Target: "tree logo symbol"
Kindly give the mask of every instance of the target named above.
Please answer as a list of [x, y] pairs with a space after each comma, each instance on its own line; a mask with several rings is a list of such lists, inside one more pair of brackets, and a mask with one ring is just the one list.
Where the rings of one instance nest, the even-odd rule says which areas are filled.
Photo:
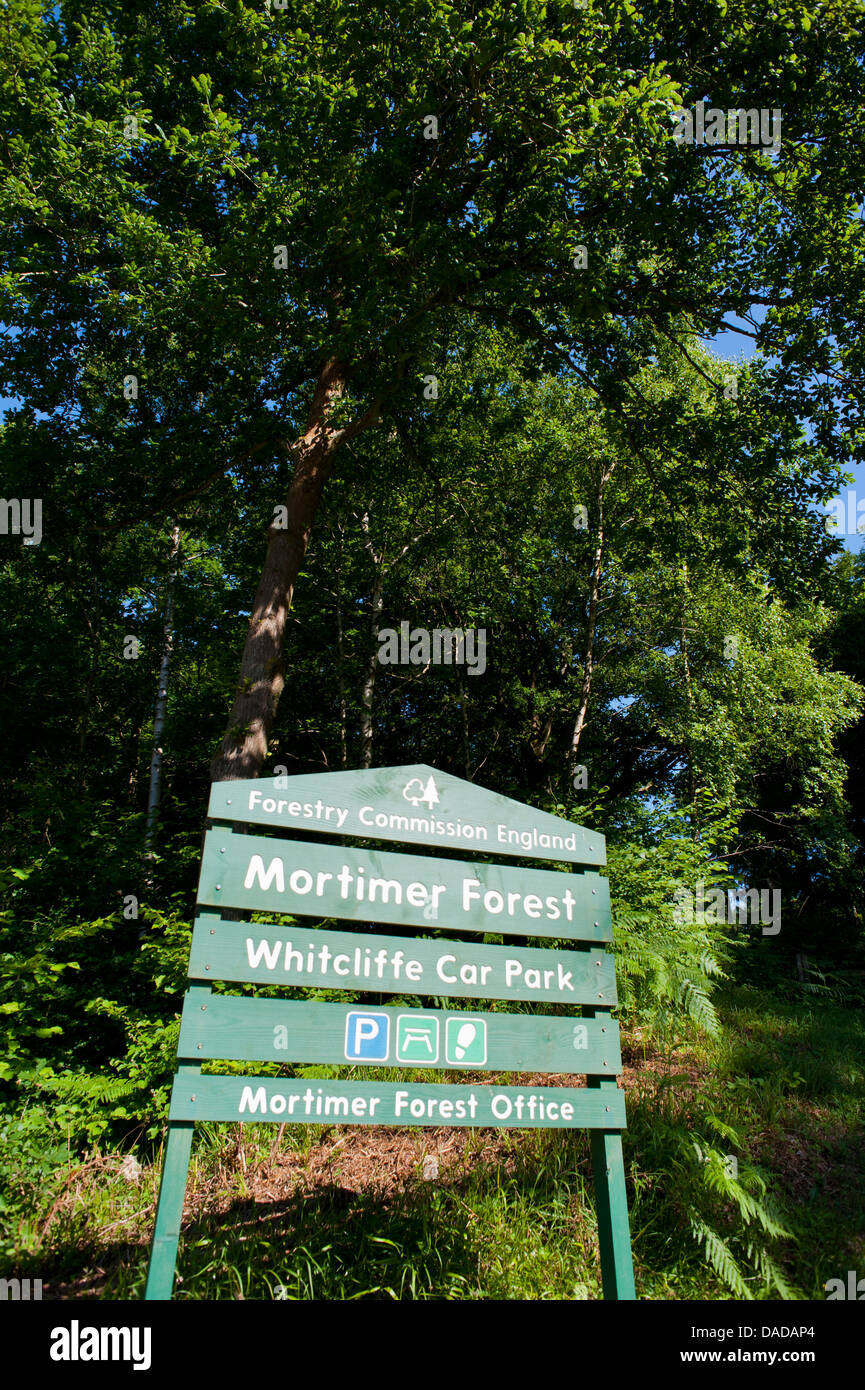
[[412, 778], [403, 789], [402, 796], [415, 807], [420, 803], [427, 804], [430, 809], [440, 801], [433, 776], [430, 776], [425, 785], [420, 778]]

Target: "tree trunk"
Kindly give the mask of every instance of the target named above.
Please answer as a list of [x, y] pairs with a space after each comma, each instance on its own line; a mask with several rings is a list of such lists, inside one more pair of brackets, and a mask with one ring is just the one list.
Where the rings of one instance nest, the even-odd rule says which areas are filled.
[[378, 663], [380, 620], [384, 605], [384, 587], [386, 575], [397, 568], [411, 546], [424, 537], [429, 532], [420, 532], [405, 542], [390, 562], [386, 561], [384, 551], [376, 552], [371, 538], [369, 509], [361, 514], [360, 523], [364, 536], [364, 546], [372, 561], [374, 578], [370, 614], [370, 647], [362, 678], [360, 723], [361, 743], [360, 766], [365, 769], [372, 766], [374, 732], [373, 719], [374, 695]]
[[285, 527], [269, 526], [266, 556], [249, 623], [237, 689], [222, 743], [211, 765], [211, 781], [257, 777], [267, 756], [269, 737], [284, 684], [284, 631], [296, 581], [305, 555], [314, 518], [339, 445], [377, 419], [380, 402], [376, 401], [361, 418], [346, 428], [335, 429], [327, 423], [346, 387], [348, 366], [333, 357], [324, 363], [317, 379], [306, 431], [293, 447], [295, 467], [286, 502]]
[[336, 598], [338, 704], [340, 752], [340, 767], [345, 770], [348, 766], [347, 753], [347, 710], [345, 678], [344, 626], [342, 609], [343, 591], [344, 531], [341, 523], [338, 527], [339, 541], [338, 552]]
[[[153, 840], [160, 798], [162, 757], [161, 742], [167, 704], [167, 688], [170, 660], [173, 647], [175, 586], [179, 564], [180, 536], [179, 526], [174, 524], [172, 530], [172, 542], [166, 591], [163, 631], [163, 645], [155, 709], [150, 777], [145, 837], [145, 863], [151, 859]], [[148, 866], [146, 886], [150, 887], [150, 870]]]
[[688, 705], [688, 726], [686, 736], [686, 748], [688, 771], [689, 802], [693, 805], [696, 799], [697, 788], [693, 755], [693, 729], [695, 722], [695, 706], [689, 658], [687, 631], [687, 606], [689, 595], [689, 580], [687, 562], [683, 560], [683, 603], [681, 623], [681, 641], [685, 683]]
[[459, 681], [459, 703], [461, 718], [464, 768], [466, 781], [472, 781], [472, 774], [470, 756], [470, 736], [467, 706], [467, 690], [464, 676], [460, 672]]
[[361, 523], [365, 536], [365, 547], [373, 559], [374, 577], [370, 616], [370, 641], [368, 657], [364, 668], [361, 691], [360, 732], [361, 738], [360, 767], [366, 769], [372, 767], [373, 745], [373, 707], [379, 648], [378, 639], [383, 602], [384, 571], [383, 556], [376, 554], [370, 539], [368, 513], [364, 512]]
[[591, 690], [594, 661], [594, 642], [603, 558], [604, 526], [604, 491], [615, 467], [615, 461], [602, 471], [597, 494], [598, 516], [597, 540], [591, 573], [584, 672], [579, 705], [571, 740], [570, 761], [572, 768], [576, 763], [580, 741], [586, 723], [588, 706]]
[[[94, 630], [85, 606], [84, 613], [92, 642], [91, 663], [85, 692], [79, 731], [77, 769], [77, 792], [81, 794], [84, 784], [86, 742], [94, 692], [96, 687], [100, 648], [99, 629]], [[92, 579], [92, 600], [94, 612], [98, 622], [98, 582], [95, 573]]]
[[553, 715], [549, 714], [544, 722], [543, 729], [540, 735], [535, 741], [535, 753], [539, 761], [543, 760], [553, 725]]

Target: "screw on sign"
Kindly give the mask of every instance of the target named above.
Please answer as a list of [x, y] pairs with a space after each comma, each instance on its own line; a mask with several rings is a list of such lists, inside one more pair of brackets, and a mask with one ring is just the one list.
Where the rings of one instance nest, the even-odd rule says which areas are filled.
[[[586, 1128], [590, 1131], [604, 1298], [635, 1298], [621, 1140], [625, 1119], [618, 1023], [610, 1016], [616, 997], [608, 882], [596, 870], [606, 862], [603, 836], [424, 765], [213, 784], [208, 814], [215, 827], [206, 832], [163, 1169], [145, 1298], [171, 1298], [194, 1123], [250, 1122], [526, 1128]], [[291, 1077], [201, 1073], [204, 1060], [331, 1064], [349, 1070], [349, 1079], [309, 1081]], [[296, 996], [322, 987], [398, 994], [401, 1006], [366, 1009]], [[484, 862], [343, 846], [340, 837], [481, 853]], [[485, 1073], [572, 1074], [576, 1058], [587, 1085], [500, 1086]], [[213, 995], [213, 979], [290, 987], [293, 998]], [[574, 1013], [478, 1012], [481, 999], [566, 1003]], [[430, 1069], [427, 1080], [356, 1080], [357, 1070], [384, 1068]], [[401, 1002], [413, 994], [458, 1002], [453, 1008], [413, 1008]], [[237, 920], [241, 912], [287, 914], [289, 923], [261, 925]], [[546, 941], [547, 945], [486, 945], [487, 933]], [[502, 863], [501, 859], [570, 864], [572, 872]], [[232, 832], [235, 824], [259, 825], [281, 833], [264, 837]], [[397, 924], [400, 937], [369, 935], [369, 923]], [[423, 1159], [423, 1178], [438, 1176], [438, 1159], [430, 1154]], [[442, 924], [448, 940], [423, 935]], [[273, 1298], [287, 1298], [287, 1284], [275, 1284]]]

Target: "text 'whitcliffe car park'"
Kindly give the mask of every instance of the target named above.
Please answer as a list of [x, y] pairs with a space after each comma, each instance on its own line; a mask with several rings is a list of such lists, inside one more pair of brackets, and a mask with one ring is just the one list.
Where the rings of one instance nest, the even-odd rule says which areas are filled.
[[597, 1004], [616, 1004], [614, 958], [598, 946], [584, 950], [508, 947], [469, 942], [398, 938], [365, 934], [361, 942], [355, 933], [312, 930], [294, 926], [268, 927], [260, 924], [238, 932], [237, 924], [199, 917], [195, 922], [189, 970], [194, 977], [298, 986], [344, 988], [372, 986], [383, 993], [413, 992], [422, 995]]

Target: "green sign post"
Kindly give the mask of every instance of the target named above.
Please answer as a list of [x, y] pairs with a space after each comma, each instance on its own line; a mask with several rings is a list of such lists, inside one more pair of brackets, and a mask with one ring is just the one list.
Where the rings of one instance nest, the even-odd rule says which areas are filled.
[[[212, 787], [209, 815], [216, 825], [206, 833], [182, 1020], [165, 1158], [145, 1298], [171, 1297], [194, 1123], [205, 1121], [586, 1128], [590, 1129], [605, 1299], [635, 1298], [621, 1140], [626, 1108], [615, 1078], [621, 1067], [613, 958], [603, 947], [612, 937], [608, 884], [595, 870], [605, 862], [603, 837], [425, 766], [219, 783]], [[202, 1074], [201, 1062], [213, 1059], [455, 1071], [469, 1082], [316, 1081]], [[470, 1010], [214, 995], [212, 980], [472, 1001]], [[504, 1086], [482, 1079], [484, 1072], [585, 1074], [586, 1087]], [[428, 846], [434, 855], [395, 853], [306, 839], [303, 833]], [[533, 1001], [574, 1008], [569, 1014], [488, 1012], [473, 1005], [481, 1000]], [[577, 865], [572, 873], [442, 856], [440, 850]], [[238, 909], [314, 919], [309, 925], [261, 925], [221, 917]], [[332, 920], [395, 925], [403, 934], [387, 936], [316, 926]], [[283, 831], [283, 835], [233, 833], [238, 822]], [[550, 946], [508, 945], [507, 937], [549, 939]], [[503, 946], [470, 939], [478, 933], [504, 938]]]

